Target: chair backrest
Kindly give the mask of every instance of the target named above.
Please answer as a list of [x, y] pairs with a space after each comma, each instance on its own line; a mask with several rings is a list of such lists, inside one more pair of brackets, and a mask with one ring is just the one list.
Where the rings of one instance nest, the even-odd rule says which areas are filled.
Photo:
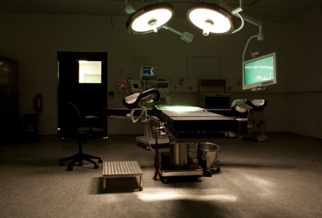
[[67, 134], [75, 134], [77, 133], [77, 129], [80, 125], [81, 121], [81, 115], [79, 110], [75, 104], [71, 102], [67, 101], [64, 101], [60, 106], [59, 110], [60, 126], [61, 131]]

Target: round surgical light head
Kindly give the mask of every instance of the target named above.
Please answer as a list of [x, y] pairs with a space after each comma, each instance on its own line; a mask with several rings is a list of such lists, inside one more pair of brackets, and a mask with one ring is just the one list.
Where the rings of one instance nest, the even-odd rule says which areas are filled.
[[231, 33], [234, 29], [233, 23], [231, 18], [231, 14], [225, 9], [219, 6], [210, 3], [200, 2], [202, 3], [197, 3], [190, 6], [187, 13], [187, 16], [190, 22], [197, 27], [203, 30], [203, 35], [207, 36], [211, 33], [216, 34], [226, 34]]
[[156, 3], [154, 4], [148, 5], [138, 10], [129, 17], [126, 23], [126, 27], [130, 33], [139, 34], [144, 34], [148, 33], [155, 32], [159, 29], [171, 19], [174, 13], [173, 7], [171, 4], [165, 3]]

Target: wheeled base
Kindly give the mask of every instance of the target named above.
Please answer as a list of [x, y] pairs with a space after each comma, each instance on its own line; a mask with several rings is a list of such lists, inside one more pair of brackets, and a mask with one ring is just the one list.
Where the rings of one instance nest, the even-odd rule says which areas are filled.
[[[68, 166], [67, 170], [70, 171], [72, 171], [75, 163], [78, 162], [78, 165], [81, 166], [83, 165], [83, 160], [87, 161], [93, 164], [94, 164], [94, 169], [100, 168], [98, 167], [100, 166], [96, 164], [98, 163], [102, 163], [102, 161], [100, 157], [93, 156], [88, 154], [86, 154], [79, 152], [81, 153], [78, 153], [69, 157], [62, 159], [59, 160], [59, 165], [62, 166], [64, 165], [64, 161], [72, 160], [71, 161], [67, 166]], [[91, 159], [98, 159], [97, 163]]]
[[170, 179], [171, 178], [177, 178], [179, 177], [184, 178], [188, 180], [195, 179], [197, 179], [197, 181], [201, 181], [201, 177], [212, 177], [213, 173], [216, 172], [218, 172], [217, 173], [221, 171], [221, 168], [218, 166], [210, 169], [202, 169], [201, 167], [193, 169], [177, 170], [179, 169], [169, 169], [167, 170], [159, 169], [159, 175], [163, 183], [167, 183]]
[[160, 165], [159, 168], [159, 175], [162, 181], [162, 182], [167, 183], [170, 177], [179, 177], [196, 178], [199, 180], [200, 177], [203, 176], [203, 169], [199, 166], [197, 164], [193, 164], [185, 168], [180, 169], [176, 168], [173, 168], [165, 166]]
[[222, 170], [221, 169], [218, 165], [218, 167], [209, 169], [203, 171], [203, 176], [208, 177], [212, 177], [212, 175], [214, 171], [218, 173]]
[[201, 159], [198, 161], [200, 166], [202, 166], [203, 170], [203, 176], [208, 177], [212, 177], [213, 172], [216, 172], [217, 173], [221, 171], [221, 169], [219, 165], [220, 161], [216, 159], [212, 166], [209, 168], [206, 167], [206, 163]]

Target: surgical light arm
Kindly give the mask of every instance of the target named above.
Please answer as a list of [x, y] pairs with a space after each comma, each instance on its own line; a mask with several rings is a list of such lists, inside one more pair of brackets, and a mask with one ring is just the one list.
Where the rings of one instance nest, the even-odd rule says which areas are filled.
[[243, 11], [243, 7], [242, 0], [240, 0], [240, 5], [238, 8], [234, 9], [224, 2], [222, 1], [220, 1], [220, 6], [224, 7], [225, 8], [230, 11], [235, 16], [240, 18], [242, 23], [241, 27], [234, 31], [233, 33], [235, 33], [242, 29], [244, 22], [244, 20], [251, 24], [259, 27], [259, 34], [262, 35], [262, 22], [259, 20], [257, 20], [245, 14], [243, 14], [239, 13]]
[[242, 29], [244, 25], [244, 20], [251, 24], [259, 27], [259, 31], [257, 35], [254, 35], [249, 38], [245, 46], [242, 57], [242, 61], [246, 60], [245, 59], [245, 53], [247, 49], [249, 43], [252, 39], [257, 38], [258, 41], [262, 41], [264, 40], [264, 36], [262, 30], [262, 22], [259, 20], [257, 20], [245, 14], [241, 14], [239, 13], [243, 11], [243, 7], [242, 0], [239, 0], [240, 6], [239, 8], [233, 9], [224, 2], [222, 1], [220, 1], [220, 5], [228, 10], [230, 10], [234, 16], [239, 17], [241, 20], [241, 26], [232, 33], [235, 33]]
[[181, 40], [185, 41], [185, 42], [189, 43], [193, 41], [193, 37], [194, 37], [193, 35], [187, 32], [186, 31], [182, 33], [168, 26], [164, 25], [162, 27], [163, 29], [168, 30], [174, 33], [179, 35], [180, 37], [181, 35]]

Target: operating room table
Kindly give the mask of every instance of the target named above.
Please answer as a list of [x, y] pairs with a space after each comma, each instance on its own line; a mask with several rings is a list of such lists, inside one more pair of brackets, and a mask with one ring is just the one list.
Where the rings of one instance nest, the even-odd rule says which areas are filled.
[[[201, 158], [201, 151], [205, 153], [209, 152], [209, 150], [202, 150], [204, 146], [212, 146], [219, 149], [219, 146], [208, 142], [204, 142], [205, 138], [213, 138], [217, 132], [236, 132], [238, 129], [238, 122], [234, 117], [230, 117], [211, 112], [199, 107], [165, 106], [167, 105], [155, 105], [153, 109], [153, 113], [160, 121], [171, 139], [170, 148], [168, 153], [160, 153], [160, 158], [159, 165], [156, 170], [159, 174], [162, 180], [166, 182], [169, 177], [178, 176], [194, 176], [211, 175], [210, 169], [206, 168], [207, 163], [206, 157]], [[189, 148], [192, 142], [197, 144], [197, 153], [198, 163], [195, 163], [189, 156]], [[217, 166], [217, 172], [221, 169]]]
[[[235, 117], [225, 116], [214, 112], [210, 112], [205, 109], [198, 107], [166, 106], [168, 105], [154, 105], [153, 107], [147, 110], [147, 116], [151, 117], [155, 123], [156, 119], [159, 126], [155, 128], [166, 132], [170, 139], [169, 152], [159, 153], [156, 152], [156, 171], [160, 176], [163, 181], [167, 181], [169, 177], [180, 176], [195, 176], [199, 177], [205, 175], [205, 169], [201, 168], [200, 162], [196, 163], [189, 158], [189, 146], [193, 143], [200, 145], [208, 142], [202, 141], [206, 138], [214, 138], [218, 132], [238, 132], [238, 122]], [[119, 108], [109, 109], [110, 116], [123, 116], [130, 111]], [[133, 110], [137, 110], [134, 114], [139, 114], [142, 108], [136, 108]]]

